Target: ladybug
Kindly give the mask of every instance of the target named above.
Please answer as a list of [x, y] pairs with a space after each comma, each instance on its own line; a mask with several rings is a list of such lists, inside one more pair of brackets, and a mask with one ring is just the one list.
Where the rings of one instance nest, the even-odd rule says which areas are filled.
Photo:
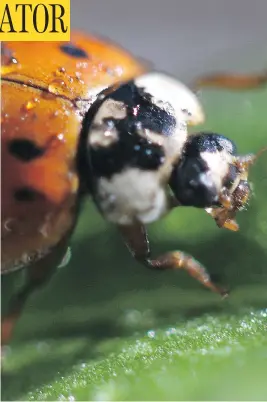
[[[134, 258], [147, 267], [159, 270], [168, 269], [183, 269], [211, 290], [224, 295], [225, 291], [214, 284], [203, 266], [191, 256], [181, 251], [169, 252], [156, 258], [151, 257], [146, 230], [146, 225], [159, 219], [175, 207], [186, 205], [204, 209], [214, 218], [218, 226], [234, 230], [238, 229], [235, 219], [236, 212], [244, 206], [249, 196], [248, 169], [255, 159], [253, 155], [238, 156], [234, 142], [220, 134], [200, 132], [194, 135], [188, 135], [187, 127], [204, 121], [203, 111], [195, 93], [170, 76], [152, 70], [122, 49], [105, 40], [77, 32], [72, 34], [71, 42], [2, 42], [1, 79], [2, 101], [1, 108], [2, 190], [2, 275], [26, 267], [27, 277], [25, 284], [11, 300], [8, 311], [2, 318], [2, 345], [8, 342], [26, 301], [32, 292], [48, 280], [64, 257], [84, 198], [90, 195], [104, 219], [116, 225]], [[237, 88], [256, 87], [264, 82], [261, 76], [241, 77], [217, 75], [201, 78], [196, 86], [216, 86]]]

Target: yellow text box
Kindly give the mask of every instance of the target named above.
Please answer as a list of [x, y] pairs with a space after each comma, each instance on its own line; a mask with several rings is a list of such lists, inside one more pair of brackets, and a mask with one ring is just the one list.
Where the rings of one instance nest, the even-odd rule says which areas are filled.
[[10, 0], [6, 1], [0, 0], [0, 41], [70, 41], [70, 0], [45, 0], [41, 1], [33, 0], [28, 1]]

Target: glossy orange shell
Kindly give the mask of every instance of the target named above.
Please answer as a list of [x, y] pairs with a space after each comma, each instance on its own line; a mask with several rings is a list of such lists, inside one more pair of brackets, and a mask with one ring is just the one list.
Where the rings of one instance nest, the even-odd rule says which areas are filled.
[[[125, 51], [105, 41], [79, 33], [73, 33], [71, 41], [88, 54], [88, 58], [78, 59], [62, 53], [59, 42], [5, 43], [2, 55], [1, 76], [2, 103], [1, 108], [1, 125], [2, 181], [1, 185], [2, 215], [2, 272], [7, 272], [28, 263], [32, 255], [54, 247], [71, 228], [75, 220], [75, 209], [79, 184], [75, 161], [82, 120], [93, 99], [92, 94], [103, 87], [140, 75], [144, 70], [143, 65]], [[24, 162], [9, 150], [13, 140], [27, 140], [43, 150], [42, 154]], [[35, 190], [30, 200], [13, 195], [25, 188]]]

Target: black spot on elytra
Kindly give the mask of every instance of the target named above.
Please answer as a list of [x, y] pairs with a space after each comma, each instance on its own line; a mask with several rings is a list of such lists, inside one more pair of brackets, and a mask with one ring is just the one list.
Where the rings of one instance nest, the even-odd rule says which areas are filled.
[[39, 157], [43, 155], [45, 151], [45, 149], [38, 147], [33, 141], [26, 139], [16, 139], [11, 141], [10, 141], [8, 145], [9, 152], [15, 157], [20, 160], [24, 162], [28, 162]]
[[61, 51], [70, 56], [76, 58], [89, 58], [88, 53], [84, 50], [78, 47], [72, 43], [68, 43], [60, 46]]
[[16, 201], [23, 202], [32, 202], [41, 197], [43, 197], [42, 194], [41, 194], [30, 187], [24, 187], [17, 189], [14, 193], [14, 199], [15, 197]]

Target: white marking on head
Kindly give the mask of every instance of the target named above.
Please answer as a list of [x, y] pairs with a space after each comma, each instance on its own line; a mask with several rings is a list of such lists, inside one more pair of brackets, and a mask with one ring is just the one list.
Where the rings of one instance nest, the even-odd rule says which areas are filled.
[[213, 153], [209, 152], [201, 152], [201, 157], [207, 164], [209, 168], [211, 176], [215, 185], [218, 190], [218, 191], [222, 188], [223, 182], [223, 181], [229, 172], [229, 167], [234, 157], [225, 150], [221, 150]]

